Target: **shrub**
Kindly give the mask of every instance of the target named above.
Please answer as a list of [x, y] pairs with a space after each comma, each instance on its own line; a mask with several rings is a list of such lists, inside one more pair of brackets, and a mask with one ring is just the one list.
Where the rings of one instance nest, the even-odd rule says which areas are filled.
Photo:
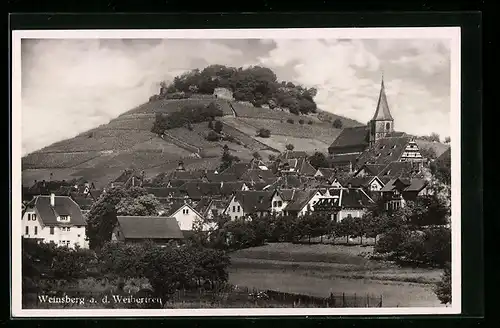
[[218, 135], [215, 131], [211, 131], [207, 134], [206, 139], [206, 140], [214, 142], [217, 141], [221, 140], [220, 139], [219, 133]]
[[313, 124], [313, 121], [312, 120], [308, 120], [308, 124], [311, 125]]
[[258, 136], [264, 138], [269, 138], [271, 134], [270, 130], [262, 128], [258, 130], [257, 135]]
[[294, 120], [290, 118], [288, 120], [287, 118], [287, 123], [294, 124]]
[[342, 121], [338, 118], [333, 122], [333, 127], [339, 129], [341, 129], [343, 125]]
[[223, 126], [222, 122], [218, 121], [215, 121], [214, 126], [213, 128], [215, 132], [220, 133], [222, 132]]
[[451, 289], [451, 267], [450, 263], [447, 263], [444, 269], [444, 272], [441, 279], [436, 285], [434, 292], [442, 304], [450, 304], [452, 300]]
[[303, 119], [299, 119], [299, 124], [303, 125], [305, 122]]

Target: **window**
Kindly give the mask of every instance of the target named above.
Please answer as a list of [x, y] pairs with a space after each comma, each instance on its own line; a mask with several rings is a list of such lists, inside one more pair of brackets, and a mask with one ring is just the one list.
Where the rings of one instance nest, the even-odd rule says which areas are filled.
[[31, 215], [32, 214], [28, 213], [27, 218], [28, 222], [29, 221], [31, 220]]
[[183, 214], [185, 215], [189, 214], [189, 209], [183, 209]]
[[273, 201], [273, 207], [277, 207], [277, 201]]
[[239, 213], [241, 209], [239, 205], [237, 208], [237, 212]]
[[37, 235], [38, 229], [38, 228], [36, 225], [34, 228], [34, 235]]
[[61, 215], [60, 217], [60, 221], [69, 221], [69, 216], [65, 215]]
[[282, 201], [278, 201], [278, 207], [282, 207]]
[[36, 219], [36, 215], [34, 212], [32, 215], [32, 220], [35, 221]]
[[234, 204], [232, 209], [233, 213], [236, 212], [236, 205], [235, 207]]
[[25, 235], [29, 235], [29, 228], [30, 227], [26, 226], [25, 231]]
[[389, 130], [390, 128], [390, 123], [386, 123], [386, 130]]
[[53, 235], [54, 235], [54, 227], [50, 227], [50, 234]]

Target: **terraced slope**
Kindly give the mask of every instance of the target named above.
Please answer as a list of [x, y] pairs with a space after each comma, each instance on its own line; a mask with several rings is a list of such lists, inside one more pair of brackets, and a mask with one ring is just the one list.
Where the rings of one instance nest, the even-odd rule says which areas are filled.
[[[235, 102], [230, 102], [205, 96], [195, 98], [172, 100], [162, 100], [145, 103], [121, 115], [107, 123], [71, 138], [53, 144], [26, 156], [22, 160], [23, 184], [31, 184], [33, 180], [54, 179], [70, 179], [74, 177], [83, 177], [93, 180], [98, 187], [105, 185], [121, 174], [124, 169], [135, 168], [143, 170], [148, 174], [155, 174], [175, 169], [180, 159], [188, 169], [215, 169], [219, 165], [223, 147], [226, 143], [233, 154], [244, 160], [252, 159], [252, 152], [258, 152], [264, 156], [284, 150], [286, 144], [292, 143], [297, 150], [316, 150], [325, 151], [338, 134], [339, 130], [331, 128], [331, 123], [325, 123], [316, 115], [296, 115], [281, 111], [255, 107]], [[223, 134], [234, 141], [209, 142], [205, 137], [209, 133], [208, 123], [193, 124], [193, 131], [183, 128], [169, 129], [163, 139], [150, 132], [157, 112], [172, 112], [181, 110], [186, 104], [200, 104], [207, 105], [213, 101], [217, 102], [225, 115], [220, 119], [223, 123]], [[260, 128], [271, 129], [271, 138], [256, 138], [256, 131]], [[294, 119], [295, 125], [286, 123], [287, 119]], [[298, 125], [298, 119], [304, 119], [306, 124]], [[343, 118], [349, 125], [350, 120]], [[308, 125], [309, 120], [314, 124]]]

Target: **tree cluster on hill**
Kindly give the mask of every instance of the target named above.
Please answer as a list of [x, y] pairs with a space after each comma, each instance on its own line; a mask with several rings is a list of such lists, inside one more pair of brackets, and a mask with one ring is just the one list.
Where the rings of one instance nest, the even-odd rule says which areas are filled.
[[223, 152], [221, 158], [221, 163], [218, 169], [218, 172], [222, 172], [231, 166], [236, 162], [239, 162], [240, 160], [238, 157], [231, 154], [227, 145], [223, 145]]
[[209, 105], [195, 104], [185, 105], [180, 111], [169, 113], [156, 113], [155, 121], [151, 130], [154, 133], [160, 135], [164, 133], [164, 131], [169, 129], [187, 126], [189, 127], [192, 123], [196, 123], [210, 121], [217, 117], [223, 116], [223, 112], [215, 102], [211, 102]]
[[306, 88], [300, 85], [285, 81], [278, 81], [275, 73], [269, 68], [258, 66], [253, 66], [246, 68], [241, 68], [229, 67], [222, 65], [211, 65], [202, 70], [194, 69], [174, 78], [173, 82], [169, 85], [163, 84], [159, 97], [174, 93], [175, 94], [186, 94], [190, 93], [213, 94], [215, 88], [226, 88], [232, 90], [235, 100], [251, 102], [254, 106], [259, 107], [266, 104], [272, 108], [276, 107], [287, 108], [291, 112], [297, 114], [301, 113], [305, 114], [317, 111], [317, 106], [313, 98], [316, 96], [317, 92], [316, 88]]

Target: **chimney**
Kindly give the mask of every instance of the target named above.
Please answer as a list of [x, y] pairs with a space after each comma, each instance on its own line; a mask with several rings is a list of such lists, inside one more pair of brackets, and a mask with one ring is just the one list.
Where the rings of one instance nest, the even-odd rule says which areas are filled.
[[50, 204], [53, 208], [55, 205], [55, 195], [56, 194], [52, 193], [50, 195]]

